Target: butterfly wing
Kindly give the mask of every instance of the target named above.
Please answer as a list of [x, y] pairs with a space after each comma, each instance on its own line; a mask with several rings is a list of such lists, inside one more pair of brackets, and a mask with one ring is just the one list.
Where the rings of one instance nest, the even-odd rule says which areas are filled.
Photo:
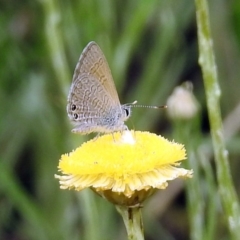
[[114, 106], [112, 103], [111, 97], [107, 91], [102, 86], [99, 81], [92, 76], [86, 74], [82, 74], [79, 78], [74, 81], [71, 87], [70, 93], [69, 95], [67, 108], [68, 116], [72, 122], [75, 126], [72, 132], [77, 132], [83, 134], [87, 134], [91, 132], [110, 132], [114, 130], [114, 125], [118, 131], [118, 126], [116, 126], [116, 116], [121, 115], [121, 110], [118, 106]]
[[83, 51], [76, 66], [68, 98], [67, 110], [69, 118], [77, 127], [72, 131], [77, 133], [87, 134], [91, 132], [109, 132], [113, 131], [114, 125], [117, 130], [122, 128], [122, 123], [118, 126], [114, 119], [117, 116], [121, 115], [121, 107], [117, 93], [109, 67], [104, 55], [98, 45], [94, 42], [90, 42]]
[[73, 77], [73, 83], [77, 79], [83, 74], [87, 74], [94, 77], [96, 79], [97, 79], [110, 95], [112, 99], [112, 102], [116, 104], [116, 105], [120, 105], [120, 103], [114, 82], [112, 76], [111, 71], [109, 67], [106, 59], [102, 51], [98, 45], [94, 42], [92, 41], [86, 46], [81, 55], [75, 69]]

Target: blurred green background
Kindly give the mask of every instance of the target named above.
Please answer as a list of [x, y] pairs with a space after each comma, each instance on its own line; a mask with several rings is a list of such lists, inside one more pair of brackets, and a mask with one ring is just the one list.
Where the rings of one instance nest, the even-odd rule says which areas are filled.
[[[130, 129], [150, 131], [185, 144], [188, 150], [188, 156], [195, 161], [196, 166], [190, 165], [196, 173], [193, 180], [198, 186], [197, 191], [200, 196], [197, 200], [202, 212], [200, 218], [202, 222], [200, 231], [214, 239], [230, 239], [226, 222], [219, 199], [212, 150], [202, 77], [198, 62], [198, 51], [196, 21], [194, 1], [157, 0], [145, 1], [130, 0], [118, 1], [103, 0], [61, 1], [54, 0], [28, 1], [0, 1], [0, 168], [0, 239], [49, 239], [118, 240], [127, 239], [123, 222], [113, 206], [87, 190], [80, 192], [60, 190], [58, 181], [54, 178], [61, 154], [69, 152], [92, 136], [84, 136], [72, 134], [66, 111], [66, 100], [75, 66], [84, 47], [93, 40], [99, 44], [107, 59], [122, 103], [132, 102], [137, 99], [139, 104], [156, 105], [164, 105], [176, 86], [188, 80], [193, 83], [193, 91], [199, 103], [200, 109], [199, 113], [192, 121], [175, 122], [167, 118], [167, 110], [134, 109], [128, 124]], [[239, 133], [240, 123], [240, 2], [236, 0], [209, 0], [212, 31], [220, 84], [222, 93], [221, 106], [232, 174], [237, 192], [239, 193], [240, 145]], [[146, 240], [167, 239], [193, 239], [190, 212], [188, 203], [189, 195], [184, 188], [185, 182], [178, 180], [170, 183], [168, 190], [160, 191], [144, 204], [143, 213]]]

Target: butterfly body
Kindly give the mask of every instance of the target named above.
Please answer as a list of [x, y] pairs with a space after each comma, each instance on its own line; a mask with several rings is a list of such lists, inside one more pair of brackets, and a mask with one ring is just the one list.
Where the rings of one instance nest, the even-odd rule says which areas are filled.
[[90, 42], [83, 51], [76, 66], [71, 86], [68, 97], [67, 112], [69, 118], [75, 127], [72, 131], [75, 133], [88, 134], [92, 132], [107, 133], [126, 130], [127, 126], [123, 123], [130, 117], [131, 111], [131, 106], [127, 105], [121, 105], [118, 96], [112, 77], [110, 69], [104, 55], [98, 45], [94, 42]]

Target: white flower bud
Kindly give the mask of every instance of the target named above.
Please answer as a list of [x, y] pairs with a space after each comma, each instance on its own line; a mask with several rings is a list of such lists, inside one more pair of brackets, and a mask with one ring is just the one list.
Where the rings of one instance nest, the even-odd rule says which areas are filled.
[[194, 117], [198, 111], [199, 107], [198, 103], [195, 97], [192, 92], [192, 83], [188, 82], [186, 82], [181, 86], [176, 87], [170, 97], [168, 98], [167, 103], [168, 109], [167, 107], [169, 117], [172, 119], [179, 119], [186, 120], [190, 119]]

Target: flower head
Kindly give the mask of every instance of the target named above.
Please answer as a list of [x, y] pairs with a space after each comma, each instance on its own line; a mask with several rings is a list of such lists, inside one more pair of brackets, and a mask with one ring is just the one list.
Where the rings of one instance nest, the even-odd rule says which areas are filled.
[[177, 167], [179, 164], [178, 162], [186, 158], [186, 154], [184, 146], [177, 143], [171, 142], [160, 136], [146, 132], [139, 132], [127, 131], [122, 134], [116, 133], [102, 136], [94, 140], [88, 141], [71, 153], [62, 155], [59, 165], [59, 170], [64, 174], [61, 176], [55, 175], [60, 181], [61, 189], [70, 189], [81, 190], [89, 187], [97, 193], [118, 205], [126, 205], [131, 206], [139, 204], [142, 202], [157, 189], [164, 189], [168, 185], [167, 181], [180, 177], [192, 177], [192, 171]]

